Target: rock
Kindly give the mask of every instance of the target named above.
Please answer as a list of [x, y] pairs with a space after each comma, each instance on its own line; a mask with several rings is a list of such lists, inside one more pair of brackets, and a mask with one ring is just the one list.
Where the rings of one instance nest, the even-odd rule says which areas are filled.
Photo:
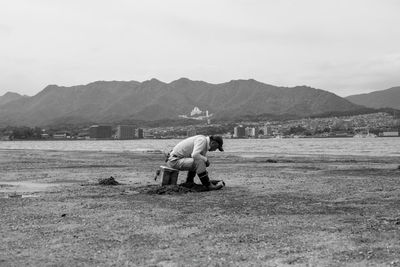
[[119, 185], [120, 183], [115, 180], [114, 177], [111, 176], [110, 178], [100, 179], [99, 180], [99, 184], [102, 185]]
[[18, 194], [15, 192], [8, 195], [9, 198], [21, 198], [22, 196], [22, 194]]

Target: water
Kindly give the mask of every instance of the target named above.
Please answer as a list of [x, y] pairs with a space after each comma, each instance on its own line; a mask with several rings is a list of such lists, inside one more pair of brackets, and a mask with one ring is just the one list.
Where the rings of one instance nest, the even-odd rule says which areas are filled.
[[[394, 138], [333, 138], [279, 139], [224, 139], [224, 150], [228, 153], [237, 153], [243, 155], [278, 155], [282, 156], [315, 155], [351, 155], [374, 156], [400, 156], [400, 138], [392, 137]], [[180, 140], [169, 139], [165, 140], [159, 139], [141, 139], [139, 140], [106, 140], [102, 141], [98, 140], [38, 141], [0, 141], [0, 149], [25, 149], [48, 150], [75, 151], [103, 151], [118, 152], [159, 153], [162, 151], [170, 149]]]

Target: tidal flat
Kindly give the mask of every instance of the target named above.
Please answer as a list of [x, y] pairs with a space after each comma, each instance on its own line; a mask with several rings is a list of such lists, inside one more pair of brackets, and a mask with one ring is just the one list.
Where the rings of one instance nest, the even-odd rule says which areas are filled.
[[[223, 179], [227, 186], [219, 191], [194, 193], [190, 192], [171, 194], [148, 194], [144, 189], [157, 187], [161, 181], [154, 181], [155, 172], [163, 162], [162, 154], [150, 153], [2, 149], [0, 155], [0, 266], [280, 266], [284, 265], [307, 266], [400, 266], [400, 157], [346, 156], [316, 155], [304, 157], [255, 156], [249, 157], [226, 153], [213, 153], [210, 157], [211, 164], [209, 171], [211, 179]], [[97, 180], [112, 177], [122, 184], [114, 186], [99, 185]], [[185, 172], [180, 172], [179, 183], [185, 179]]]

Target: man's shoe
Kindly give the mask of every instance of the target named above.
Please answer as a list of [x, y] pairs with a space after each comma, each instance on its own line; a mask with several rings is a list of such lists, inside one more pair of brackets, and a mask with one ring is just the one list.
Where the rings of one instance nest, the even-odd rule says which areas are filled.
[[210, 178], [210, 183], [214, 184], [215, 185], [222, 184], [224, 187], [226, 185], [224, 181], [222, 180], [211, 180]]
[[180, 186], [190, 189], [196, 186], [196, 183], [192, 182], [184, 182], [186, 183], [181, 183]]
[[218, 190], [222, 188], [224, 186], [220, 184], [218, 185], [217, 185], [211, 182], [208, 176], [208, 173], [206, 172], [202, 172], [204, 173], [198, 174], [198, 175], [204, 187], [206, 187], [208, 191], [214, 190]]
[[219, 190], [224, 186], [220, 184], [221, 185], [214, 185], [213, 183], [209, 183], [211, 184], [206, 188], [210, 191], [213, 190]]

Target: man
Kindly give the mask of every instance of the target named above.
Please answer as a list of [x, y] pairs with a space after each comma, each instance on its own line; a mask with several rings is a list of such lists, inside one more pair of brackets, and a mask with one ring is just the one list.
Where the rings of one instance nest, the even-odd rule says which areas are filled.
[[222, 188], [222, 184], [217, 186], [211, 183], [206, 169], [210, 164], [206, 156], [207, 151], [217, 151], [215, 150], [223, 151], [223, 140], [221, 136], [213, 136], [195, 135], [197, 136], [190, 137], [178, 143], [170, 153], [167, 164], [172, 168], [184, 171], [188, 171], [186, 182], [182, 185], [189, 188], [195, 186], [194, 179], [197, 174], [202, 184], [209, 190], [217, 190]]

